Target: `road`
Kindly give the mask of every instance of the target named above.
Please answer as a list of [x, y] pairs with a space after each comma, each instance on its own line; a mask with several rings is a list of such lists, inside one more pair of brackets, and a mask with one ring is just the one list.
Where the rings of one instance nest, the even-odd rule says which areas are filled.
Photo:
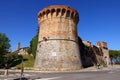
[[[120, 80], [120, 69], [112, 69], [114, 70], [99, 71], [92, 71], [78, 72], [66, 72], [52, 73], [35, 72], [25, 72], [24, 75], [24, 79], [22, 80]], [[18, 80], [17, 76], [18, 77], [20, 77], [20, 73], [16, 72], [10, 72], [8, 73], [13, 75], [14, 76], [9, 76], [5, 77], [8, 79], [6, 80]], [[1, 78], [3, 78], [2, 76]]]

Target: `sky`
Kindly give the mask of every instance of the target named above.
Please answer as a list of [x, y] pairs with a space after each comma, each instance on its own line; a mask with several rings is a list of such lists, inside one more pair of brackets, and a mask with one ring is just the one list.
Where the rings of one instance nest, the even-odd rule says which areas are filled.
[[78, 28], [78, 35], [83, 39], [81, 40], [86, 40], [90, 41], [95, 46], [97, 41], [102, 41], [107, 42], [108, 48], [114, 50], [120, 50], [120, 27], [120, 0], [0, 0], [0, 31], [1, 33], [5, 33], [8, 38], [10, 39], [11, 48], [14, 52], [16, 50], [18, 42], [22, 43], [21, 44], [21, 47], [25, 47], [29, 46], [31, 40], [37, 33], [38, 24], [37, 21], [37, 15], [39, 11], [48, 6], [53, 5], [66, 5], [71, 7], [77, 10], [79, 14], [80, 18], [80, 20], [77, 26]]

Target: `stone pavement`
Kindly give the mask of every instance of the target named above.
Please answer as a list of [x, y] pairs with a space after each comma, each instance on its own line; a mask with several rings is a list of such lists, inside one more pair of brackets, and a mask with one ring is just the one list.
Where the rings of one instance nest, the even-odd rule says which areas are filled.
[[89, 71], [93, 71], [106, 70], [119, 69], [120, 69], [120, 65], [112, 65], [114, 66], [109, 65], [108, 67], [102, 67], [99, 69], [96, 68], [98, 67], [91, 67], [85, 68], [79, 71], [82, 71], [80, 72]]
[[[57, 79], [61, 80], [63, 80], [58, 78], [60, 78], [67, 77], [63, 75], [65, 74], [66, 75], [67, 75], [75, 77], [75, 76], [77, 77], [78, 80], [82, 80], [78, 78], [80, 77], [78, 76], [75, 75], [77, 75], [82, 74], [88, 73], [92, 73], [97, 72], [95, 73], [102, 72], [109, 72], [107, 73], [111, 74], [115, 72], [118, 74], [117, 70], [118, 71], [120, 71], [120, 65], [116, 65], [112, 66], [109, 66], [105, 68], [98, 69], [95, 67], [91, 67], [75, 71], [66, 71], [62, 72], [64, 71], [60, 72], [56, 72], [52, 71], [53, 72], [49, 71], [39, 71], [29, 70], [25, 70], [23, 76], [22, 77], [23, 79], [21, 80], [39, 80], [37, 79], [42, 80], [59, 80]], [[8, 80], [20, 80], [21, 75], [20, 71], [21, 72], [20, 70], [9, 70], [9, 74], [7, 75], [0, 75], [0, 80], [4, 79], [5, 80], [5, 79]], [[95, 75], [99, 76], [100, 75], [94, 74]], [[5, 70], [0, 70], [0, 71], [4, 71]], [[94, 76], [92, 75], [92, 77], [96, 77]], [[84, 77], [85, 79], [85, 76], [83, 75]]]

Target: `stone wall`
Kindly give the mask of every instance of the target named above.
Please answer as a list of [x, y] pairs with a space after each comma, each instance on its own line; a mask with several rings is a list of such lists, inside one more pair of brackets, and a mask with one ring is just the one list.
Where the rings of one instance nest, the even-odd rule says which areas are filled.
[[109, 51], [107, 45], [107, 43], [105, 42], [99, 42], [101, 41], [97, 42], [97, 45], [96, 46], [91, 44], [91, 42], [87, 41], [82, 41], [84, 45], [84, 49], [81, 50], [83, 50], [81, 54], [83, 58], [80, 58], [83, 60], [80, 60], [84, 63], [82, 63], [83, 67], [87, 67], [99, 64], [101, 64], [105, 66], [108, 66], [110, 63]]
[[79, 49], [78, 42], [77, 28], [77, 24], [79, 20], [79, 16], [76, 10], [73, 9], [67, 6], [50, 6], [42, 10], [38, 13], [38, 20], [39, 28], [38, 44], [36, 58], [34, 67], [39, 70], [46, 71], [58, 71], [65, 70], [63, 71], [70, 70], [77, 70], [81, 68], [81, 62]]
[[109, 53], [108, 46], [107, 48], [107, 43], [105, 42], [97, 42], [97, 47], [98, 45], [99, 49], [100, 47], [103, 53], [103, 59], [105, 64], [107, 65], [111, 64]]
[[95, 46], [90, 43], [92, 42], [87, 41], [83, 41], [78, 37], [77, 30], [77, 24], [79, 20], [79, 16], [77, 11], [67, 6], [62, 6], [56, 5], [58, 6], [50, 6], [45, 8], [38, 13], [38, 19], [39, 29], [38, 40], [36, 56], [34, 67], [36, 70], [47, 71], [65, 71], [78, 70], [82, 68], [80, 67], [86, 67], [93, 66], [99, 64], [103, 64], [108, 65], [110, 62], [109, 54], [107, 44], [106, 42], [97, 42], [97, 45]]
[[29, 55], [27, 51], [27, 49], [30, 47], [26, 47], [22, 48], [19, 48], [17, 51], [18, 55]]

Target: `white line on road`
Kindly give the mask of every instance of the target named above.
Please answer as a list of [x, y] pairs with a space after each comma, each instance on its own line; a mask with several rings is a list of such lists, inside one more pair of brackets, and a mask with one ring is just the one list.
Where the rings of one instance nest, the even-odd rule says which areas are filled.
[[120, 70], [112, 70], [107, 73], [113, 73], [120, 72]]

